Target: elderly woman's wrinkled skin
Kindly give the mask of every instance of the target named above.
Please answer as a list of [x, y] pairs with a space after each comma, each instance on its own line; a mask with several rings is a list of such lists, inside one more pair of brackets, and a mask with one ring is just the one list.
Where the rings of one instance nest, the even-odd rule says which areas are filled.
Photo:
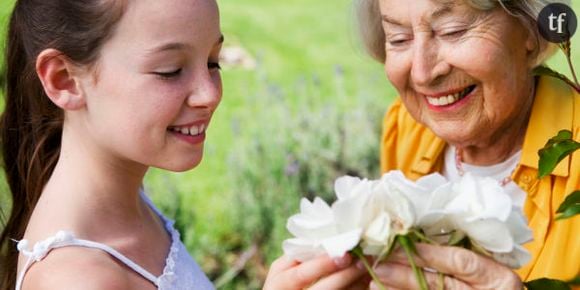
[[[438, 246], [425, 244], [416, 244], [417, 256], [415, 260], [417, 266], [431, 269], [446, 274], [442, 281], [437, 273], [424, 271], [426, 279], [430, 289], [438, 289], [443, 281], [445, 290], [474, 289], [516, 289], [521, 290], [523, 285], [519, 277], [508, 268], [489, 258], [483, 257], [463, 248]], [[420, 289], [414, 274], [403, 251], [399, 249], [390, 256], [388, 262], [380, 264], [375, 270], [386, 289]], [[380, 289], [373, 282], [371, 289]]]
[[[414, 118], [428, 127], [437, 135], [448, 143], [463, 148], [465, 162], [478, 165], [490, 165], [504, 160], [519, 149], [525, 132], [528, 115], [533, 100], [530, 96], [534, 85], [531, 70], [535, 63], [536, 37], [519, 19], [510, 15], [500, 7], [490, 11], [479, 11], [459, 0], [445, 5], [444, 1], [414, 0], [411, 6], [408, 0], [379, 0], [386, 40], [386, 54], [385, 69], [389, 79], [398, 91], [405, 106]], [[453, 99], [448, 96], [467, 91], [468, 95]]]

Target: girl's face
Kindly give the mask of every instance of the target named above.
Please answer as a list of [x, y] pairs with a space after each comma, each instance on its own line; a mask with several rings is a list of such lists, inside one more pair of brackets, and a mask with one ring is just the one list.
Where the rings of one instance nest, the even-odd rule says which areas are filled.
[[87, 102], [83, 131], [92, 138], [91, 142], [107, 156], [111, 156], [115, 160], [158, 167], [175, 171], [183, 171], [195, 167], [201, 160], [206, 129], [221, 99], [222, 91], [218, 61], [219, 53], [223, 39], [219, 26], [218, 8], [214, 0], [141, 0], [130, 1], [112, 36], [102, 47], [95, 69], [95, 77], [82, 82], [82, 86]]

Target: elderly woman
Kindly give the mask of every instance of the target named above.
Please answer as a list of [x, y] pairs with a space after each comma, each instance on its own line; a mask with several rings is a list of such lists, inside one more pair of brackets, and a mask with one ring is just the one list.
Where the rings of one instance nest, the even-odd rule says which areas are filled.
[[[438, 171], [450, 180], [459, 179], [465, 172], [495, 178], [526, 215], [533, 232], [533, 241], [525, 245], [532, 257], [529, 263], [515, 272], [499, 263], [461, 248], [418, 244], [419, 265], [445, 274], [445, 289], [522, 289], [522, 281], [545, 277], [568, 280], [580, 273], [580, 218], [554, 222], [554, 211], [570, 192], [580, 189], [580, 152], [561, 161], [550, 176], [538, 179], [538, 150], [561, 129], [572, 130], [575, 140], [580, 139], [580, 96], [563, 81], [546, 76], [534, 77], [532, 71], [555, 51], [556, 46], [545, 41], [536, 30], [536, 17], [548, 1], [544, 0], [356, 0], [363, 39], [370, 54], [384, 65], [387, 76], [400, 95], [385, 115], [381, 154], [382, 171], [400, 170], [413, 179]], [[367, 277], [349, 265], [352, 260], [348, 256], [332, 264], [326, 256], [300, 265], [283, 257], [273, 264], [265, 289], [278, 289], [270, 286], [273, 280], [283, 281], [286, 289], [300, 289], [309, 285], [314, 289], [364, 289]], [[395, 252], [395, 257], [375, 270], [388, 289], [417, 289], [418, 285], [410, 267]], [[427, 280], [433, 287], [438, 284], [438, 275], [425, 270]]]
[[[575, 140], [580, 139], [580, 96], [562, 81], [549, 77], [534, 77], [532, 70], [554, 52], [555, 45], [543, 40], [536, 28], [536, 17], [548, 1], [532, 0], [358, 0], [357, 5], [363, 38], [369, 53], [384, 65], [387, 76], [400, 95], [384, 117], [381, 156], [382, 171], [399, 169], [412, 179], [437, 171], [453, 181], [466, 172], [495, 178], [511, 196], [515, 204], [523, 208], [534, 234], [533, 241], [525, 245], [532, 255], [531, 262], [515, 272], [491, 260], [459, 248], [420, 245], [421, 265], [447, 274], [445, 281], [448, 290], [467, 286], [477, 289], [521, 289], [521, 281], [547, 277], [567, 280], [580, 274], [580, 218], [554, 222], [554, 211], [568, 194], [580, 188], [580, 153], [576, 153], [562, 161], [550, 176], [538, 179], [538, 150], [561, 129], [572, 130]], [[377, 270], [386, 285], [398, 289], [417, 288], [410, 267], [390, 261]], [[435, 284], [436, 274], [427, 273], [428, 280]]]

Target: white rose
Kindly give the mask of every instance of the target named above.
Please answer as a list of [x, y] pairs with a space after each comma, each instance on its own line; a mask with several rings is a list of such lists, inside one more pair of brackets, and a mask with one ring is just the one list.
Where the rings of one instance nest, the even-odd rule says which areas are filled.
[[504, 191], [497, 181], [490, 178], [475, 177], [467, 172], [459, 182], [442, 185], [434, 191], [427, 208], [427, 212], [418, 222], [419, 227], [423, 229], [428, 236], [437, 238], [437, 234], [448, 233], [455, 230], [466, 235], [475, 242], [498, 257], [498, 261], [502, 262], [510, 266], [523, 265], [526, 261], [525, 249], [518, 245], [531, 240], [531, 232], [520, 210], [512, 206], [512, 200]]
[[301, 200], [301, 212], [288, 220], [287, 229], [296, 237], [283, 242], [284, 252], [289, 256], [300, 261], [305, 261], [326, 252], [330, 257], [340, 257], [358, 245], [364, 228], [362, 220], [364, 208], [370, 195], [372, 185], [371, 181], [354, 177], [345, 176], [336, 180], [335, 189], [338, 199], [331, 207], [320, 198], [316, 198], [312, 203], [305, 199]]
[[437, 188], [448, 183], [447, 179], [438, 173], [429, 174], [420, 178], [414, 182], [406, 178], [402, 172], [398, 170], [394, 171], [391, 171], [384, 174], [381, 179], [389, 184], [394, 189], [404, 194], [405, 197], [410, 200], [414, 210], [416, 219], [420, 219], [425, 214], [433, 191]]
[[413, 205], [407, 197], [405, 191], [414, 189], [412, 185], [402, 174], [393, 172], [392, 174], [387, 174], [374, 184], [371, 195], [368, 200], [363, 213], [363, 223], [365, 224], [362, 244], [363, 252], [368, 255], [378, 255], [391, 246], [397, 234], [398, 235], [404, 235], [408, 233], [410, 228], [414, 226], [415, 216]]

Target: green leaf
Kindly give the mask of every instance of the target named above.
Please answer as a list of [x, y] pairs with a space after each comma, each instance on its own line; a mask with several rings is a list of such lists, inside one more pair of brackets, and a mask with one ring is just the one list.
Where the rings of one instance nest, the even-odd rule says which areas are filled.
[[556, 217], [556, 220], [564, 219], [572, 217], [578, 214], [580, 214], [580, 190], [578, 190], [568, 195], [564, 202], [560, 205], [556, 213], [560, 213], [561, 214]]
[[580, 275], [579, 275], [574, 278], [568, 281], [567, 280], [567, 284], [574, 286], [576, 286], [580, 285]]
[[527, 282], [524, 283], [527, 289], [530, 290], [543, 290], [547, 289], [554, 290], [571, 290], [570, 286], [566, 283], [563, 281], [558, 280], [554, 279], [543, 278], [539, 279], [538, 279]]
[[540, 75], [545, 75], [560, 79], [561, 80], [565, 82], [573, 88], [578, 92], [580, 92], [580, 86], [573, 81], [569, 79], [566, 75], [560, 73], [546, 66], [537, 66], [533, 71], [533, 75], [542, 76]]
[[550, 139], [544, 147], [538, 153], [540, 158], [539, 161], [539, 178], [549, 175], [554, 169], [559, 162], [564, 159], [567, 155], [571, 154], [575, 151], [580, 148], [580, 144], [572, 139], [572, 132], [565, 130], [561, 130], [558, 135]]

